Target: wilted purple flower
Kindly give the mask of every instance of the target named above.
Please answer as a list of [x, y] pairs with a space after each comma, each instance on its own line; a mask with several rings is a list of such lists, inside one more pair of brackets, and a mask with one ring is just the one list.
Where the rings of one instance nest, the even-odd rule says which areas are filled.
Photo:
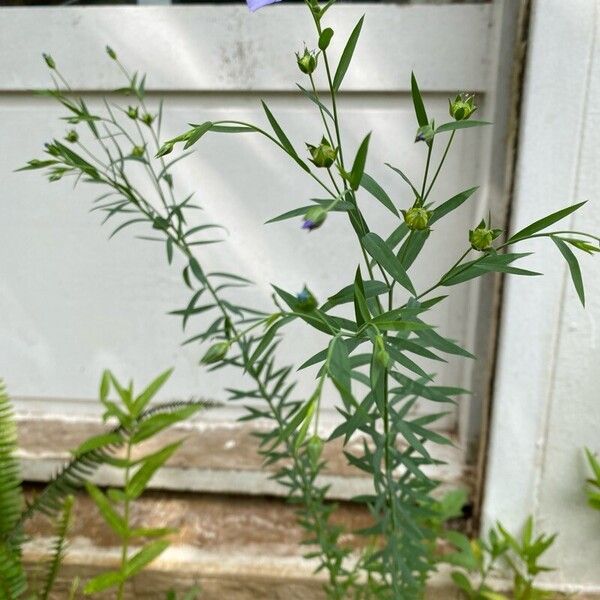
[[278, 2], [282, 0], [247, 0], [247, 4], [250, 10], [254, 11], [264, 6]]

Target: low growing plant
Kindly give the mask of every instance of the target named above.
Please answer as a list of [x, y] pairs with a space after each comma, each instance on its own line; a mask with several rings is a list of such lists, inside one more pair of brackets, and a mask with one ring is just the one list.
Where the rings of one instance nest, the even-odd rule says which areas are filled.
[[[131, 385], [123, 388], [110, 372], [104, 373], [99, 396], [106, 409], [105, 419], [117, 419], [118, 425], [112, 431], [89, 438], [74, 453], [74, 457], [29, 504], [25, 504], [17, 456], [16, 426], [10, 401], [0, 380], [0, 600], [14, 600], [21, 598], [44, 600], [50, 598], [64, 557], [74, 501], [74, 492], [85, 486], [108, 526], [118, 534], [123, 545], [120, 570], [104, 573], [88, 582], [84, 590], [87, 595], [115, 586], [117, 598], [122, 599], [127, 581], [148, 565], [167, 548], [169, 542], [163, 538], [174, 530], [138, 528], [130, 525], [130, 504], [143, 493], [153, 475], [177, 449], [183, 440], [164, 447], [146, 456], [135, 457], [131, 454], [135, 446], [152, 438], [164, 429], [190, 417], [205, 405], [197, 402], [177, 402], [157, 404], [148, 409], [147, 405], [172, 372], [167, 370], [136, 397]], [[24, 523], [39, 511], [52, 519], [55, 531], [49, 557], [40, 576], [30, 583], [22, 560], [22, 547], [25, 540]], [[102, 463], [120, 468], [124, 471], [123, 489], [111, 489], [105, 494], [88, 480], [95, 470]], [[134, 553], [130, 551], [131, 543], [137, 539], [154, 539]], [[120, 404], [107, 399], [111, 385], [119, 396]], [[75, 598], [80, 582], [75, 579], [69, 597]], [[196, 597], [196, 590], [190, 590], [185, 598], [190, 600]], [[167, 592], [167, 599], [174, 598], [174, 592]], [[119, 449], [124, 449], [125, 456], [119, 456]]]
[[[146, 228], [141, 237], [163, 245], [169, 265], [177, 252], [183, 258], [182, 279], [191, 292], [187, 306], [175, 311], [184, 325], [202, 320], [198, 331], [185, 342], [204, 345], [202, 363], [213, 370], [232, 365], [247, 374], [248, 388], [228, 389], [232, 400], [246, 403], [246, 420], [260, 419], [271, 424], [269, 432], [260, 432], [260, 451], [268, 465], [277, 465], [276, 479], [287, 488], [312, 549], [307, 553], [328, 576], [326, 591], [329, 598], [421, 599], [430, 573], [436, 569], [439, 507], [434, 495], [440, 483], [429, 474], [439, 462], [435, 446], [452, 443], [433, 426], [466, 390], [434, 384], [434, 376], [417, 362], [423, 359], [443, 360], [444, 354], [472, 358], [471, 353], [438, 331], [426, 320], [428, 311], [444, 300], [453, 287], [495, 272], [531, 277], [538, 274], [515, 265], [530, 254], [512, 248], [536, 237], [551, 240], [567, 263], [578, 295], [584, 301], [582, 277], [574, 250], [597, 253], [599, 238], [588, 233], [548, 229], [583, 206], [580, 202], [544, 217], [511, 235], [493, 226], [489, 216], [464, 233], [465, 250], [432, 278], [425, 290], [416, 290], [409, 273], [433, 232], [432, 226], [467, 202], [478, 191], [474, 186], [447, 199], [437, 198], [435, 187], [454, 139], [463, 129], [488, 125], [472, 118], [477, 108], [472, 95], [460, 94], [449, 101], [450, 120], [438, 126], [429, 115], [414, 74], [410, 80], [416, 120], [416, 141], [425, 161], [421, 179], [413, 182], [400, 168], [390, 165], [404, 187], [389, 194], [367, 172], [370, 132], [355, 150], [343, 142], [338, 96], [364, 26], [362, 17], [345, 43], [338, 65], [332, 63], [327, 50], [337, 39], [328, 19], [334, 0], [324, 3], [306, 0], [308, 15], [315, 27], [314, 46], [296, 55], [298, 66], [307, 83], [298, 86], [299, 92], [318, 113], [323, 129], [309, 133], [306, 154], [300, 153], [266, 103], [262, 103], [268, 127], [237, 120], [202, 121], [180, 135], [161, 144], [162, 105], [150, 107], [145, 94], [145, 76], [128, 72], [110, 47], [106, 50], [126, 78], [126, 86], [117, 91], [131, 98], [124, 106], [106, 98], [101, 108], [90, 112], [84, 100], [74, 95], [51, 57], [45, 56], [56, 86], [47, 92], [64, 106], [71, 127], [64, 140], [49, 141], [44, 159], [30, 161], [25, 169], [45, 169], [52, 182], [69, 176], [104, 188], [93, 209], [105, 213], [104, 222], [116, 223], [111, 236], [131, 226]], [[278, 148], [320, 191], [322, 196], [274, 218], [270, 222], [302, 217], [301, 227], [312, 233], [324, 226], [343, 226], [346, 220], [363, 258], [361, 265], [348, 261], [348, 284], [321, 303], [306, 286], [300, 291], [288, 291], [274, 285], [274, 307], [248, 307], [243, 300], [243, 289], [250, 284], [243, 273], [213, 272], [197, 250], [217, 240], [206, 235], [220, 225], [196, 220], [198, 206], [177, 190], [170, 167], [185, 156], [167, 157], [179, 144], [188, 149], [209, 133], [258, 135]], [[366, 537], [365, 550], [355, 557], [341, 541], [342, 528], [331, 521], [336, 506], [326, 500], [327, 487], [320, 482], [323, 445], [340, 437], [345, 443], [357, 435], [365, 441], [360, 453], [344, 451], [349, 464], [371, 477], [374, 492], [356, 499], [370, 510], [374, 524], [360, 533]], [[323, 337], [323, 348], [312, 357], [299, 357], [300, 369], [314, 369], [316, 378], [314, 392], [307, 398], [294, 396], [293, 368], [276, 363], [278, 338], [292, 321], [300, 321]], [[338, 393], [341, 423], [327, 440], [321, 438], [318, 426], [324, 382], [331, 381]], [[371, 196], [388, 210], [393, 231], [376, 233], [369, 225], [363, 196]], [[434, 414], [415, 416], [413, 409], [418, 401], [434, 402], [441, 409]], [[153, 193], [142, 193], [131, 173], [144, 173], [152, 184]], [[322, 74], [328, 93], [320, 94], [314, 78]], [[444, 144], [437, 163], [432, 149]]]
[[[526, 522], [520, 537], [512, 536], [500, 522], [488, 532], [487, 539], [470, 540], [458, 532], [446, 532], [445, 537], [453, 544], [455, 551], [444, 556], [442, 561], [459, 568], [452, 572], [452, 579], [467, 600], [539, 600], [555, 597], [553, 593], [536, 587], [535, 582], [537, 575], [554, 569], [540, 564], [541, 557], [551, 547], [557, 535], [547, 536], [543, 533], [534, 538], [534, 524], [531, 516]], [[512, 578], [512, 592], [511, 596], [495, 591], [490, 585], [490, 579], [504, 577], [507, 569]]]

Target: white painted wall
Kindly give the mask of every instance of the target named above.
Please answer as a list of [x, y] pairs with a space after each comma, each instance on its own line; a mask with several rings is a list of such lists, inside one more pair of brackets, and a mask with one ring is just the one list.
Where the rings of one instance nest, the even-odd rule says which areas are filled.
[[[0, 370], [16, 399], [33, 399], [46, 410], [72, 411], [95, 398], [98, 378], [104, 367], [142, 381], [172, 364], [177, 370], [165, 394], [224, 398], [222, 373], [210, 376], [198, 368], [199, 347], [182, 348], [179, 324], [164, 313], [184, 306], [188, 298], [177, 271], [166, 266], [162, 248], [133, 240], [131, 230], [108, 243], [97, 214], [87, 214], [93, 190], [82, 186], [73, 192], [68, 183], [49, 185], [37, 174], [12, 173], [13, 169], [39, 153], [43, 140], [63, 135], [62, 110], [47, 99], [32, 95], [27, 89], [46, 87], [48, 74], [39, 54], [50, 51], [76, 90], [86, 90], [93, 106], [100, 92], [123, 85], [103, 49], [108, 42], [130, 67], [149, 72], [148, 87], [154, 104], [162, 94], [166, 97], [165, 137], [181, 132], [187, 122], [231, 116], [264, 123], [259, 98], [266, 99], [298, 147], [321, 136], [321, 128], [310, 104], [292, 93], [299, 76], [292, 52], [314, 37], [304, 7], [283, 4], [250, 16], [242, 6], [9, 9], [0, 10], [0, 175], [3, 185], [0, 219], [5, 226], [0, 264], [0, 321], [4, 341], [0, 348]], [[400, 206], [410, 200], [403, 182], [382, 164], [389, 160], [417, 179], [424, 163], [423, 148], [413, 145], [415, 126], [409, 91], [410, 70], [415, 69], [437, 122], [447, 120], [447, 96], [457, 90], [477, 91], [484, 119], [489, 82], [491, 5], [410, 7], [354, 4], [337, 8], [335, 49], [338, 53], [361, 13], [367, 16], [357, 58], [345, 81], [346, 93], [341, 99], [346, 145], [355, 148], [367, 131], [374, 131], [368, 167]], [[207, 247], [201, 256], [215, 268], [233, 268], [261, 284], [248, 301], [268, 305], [270, 281], [295, 291], [307, 283], [320, 299], [346, 285], [357, 261], [349, 226], [340, 219], [331, 219], [321, 231], [308, 235], [299, 229], [299, 221], [264, 227], [264, 220], [300, 204], [317, 191], [296, 168], [255, 136], [207, 136], [194, 156], [178, 165], [177, 178], [183, 195], [195, 189], [206, 218], [225, 224], [232, 235], [226, 245]], [[459, 137], [435, 197], [439, 202], [480, 181], [487, 132], [472, 130]], [[415, 280], [419, 287], [427, 286], [441, 269], [432, 269], [431, 256], [444, 244], [457, 257], [465, 246], [466, 232], [485, 212], [485, 193], [441, 226]], [[464, 342], [476, 313], [468, 307], [468, 289], [460, 290], [444, 305], [436, 317], [444, 332]], [[287, 360], [304, 359], [322, 346], [317, 336], [291, 334], [287, 347]], [[395, 227], [395, 219], [365, 195], [373, 228], [383, 234]], [[439, 373], [443, 381], [465, 384], [465, 365], [451, 363]], [[313, 382], [305, 377], [301, 389], [307, 390]]]
[[[586, 473], [581, 448], [586, 445], [600, 452], [600, 396], [597, 380], [600, 365], [597, 324], [600, 318], [600, 261], [584, 257], [581, 261], [587, 289], [587, 308], [581, 307], [569, 279], [566, 267], [551, 242], [539, 242], [525, 248], [537, 252], [529, 261], [531, 268], [545, 272], [545, 277], [532, 280], [508, 278], [504, 303], [501, 344], [494, 403], [492, 436], [487, 476], [484, 522], [486, 528], [498, 518], [517, 531], [527, 516], [532, 513], [546, 532], [559, 531], [558, 541], [546, 563], [560, 566], [560, 570], [546, 577], [549, 584], [583, 590], [600, 589], [600, 515], [587, 507], [583, 490]], [[538, 0], [533, 3], [513, 215], [515, 229], [570, 203], [586, 199], [591, 202], [567, 224], [575, 230], [600, 231], [600, 153], [596, 133], [600, 125], [598, 102], [600, 95], [600, 5], [596, 0]]]

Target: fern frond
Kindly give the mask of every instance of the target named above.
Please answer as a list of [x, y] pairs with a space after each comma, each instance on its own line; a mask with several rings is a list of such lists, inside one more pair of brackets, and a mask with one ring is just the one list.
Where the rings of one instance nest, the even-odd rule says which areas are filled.
[[[21, 561], [21, 551], [22, 535], [19, 525], [23, 501], [23, 496], [19, 471], [19, 465], [16, 455], [17, 443], [16, 428], [11, 404], [1, 379], [0, 381], [0, 600], [17, 598], [27, 589], [26, 580]], [[9, 540], [8, 533], [13, 533]]]
[[62, 513], [56, 523], [55, 538], [52, 545], [52, 556], [48, 563], [45, 571], [44, 584], [43, 589], [39, 596], [39, 600], [48, 600], [63, 560], [67, 544], [66, 536], [70, 525], [72, 510], [74, 502], [73, 496], [67, 496], [63, 503]]

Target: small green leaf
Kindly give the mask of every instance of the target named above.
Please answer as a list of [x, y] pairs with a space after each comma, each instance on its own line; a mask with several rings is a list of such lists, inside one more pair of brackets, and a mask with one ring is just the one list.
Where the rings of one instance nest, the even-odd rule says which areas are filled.
[[414, 73], [411, 73], [411, 90], [413, 103], [416, 116], [419, 127], [422, 127], [428, 124], [429, 122], [426, 111], [420, 91]]
[[391, 199], [385, 191], [371, 176], [364, 172], [360, 184], [360, 185], [378, 200], [383, 205], [395, 215], [399, 217], [399, 214]]
[[560, 238], [555, 236], [551, 236], [552, 239], [565, 259], [567, 263], [574, 286], [582, 305], [585, 306], [585, 293], [580, 266], [575, 255], [566, 243]]
[[359, 38], [364, 20], [364, 16], [361, 17], [351, 34], [344, 49], [334, 76], [333, 83], [333, 87], [334, 91], [338, 91], [350, 64]]
[[101, 492], [99, 488], [89, 482], [86, 482], [85, 486], [90, 496], [100, 511], [107, 524], [123, 539], [127, 534], [127, 526], [123, 518], [115, 511], [107, 497]]
[[411, 294], [416, 295], [416, 292], [406, 272], [401, 263], [392, 251], [380, 237], [371, 232], [364, 236], [362, 240], [365, 249], [374, 260], [385, 270], [403, 287], [408, 290]]
[[137, 430], [132, 437], [133, 443], [139, 443], [155, 435], [159, 432], [179, 422], [187, 420], [189, 418], [203, 407], [201, 403], [194, 403], [168, 413], [160, 413], [151, 416], [140, 423]]
[[354, 302], [356, 322], [360, 326], [366, 322], [370, 321], [371, 317], [368, 306], [366, 301], [364, 288], [359, 266], [356, 272], [354, 284]]
[[89, 438], [80, 445], [74, 452], [75, 456], [80, 456], [88, 452], [101, 448], [122, 443], [123, 439], [118, 432], [109, 432], [111, 433], [102, 434], [95, 436]]
[[134, 416], [139, 415], [149, 402], [166, 382], [170, 377], [173, 371], [172, 367], [161, 374], [151, 382], [143, 392], [134, 400], [133, 407], [133, 411]]
[[464, 120], [460, 121], [454, 121], [446, 123], [440, 126], [435, 129], [435, 134], [436, 134], [468, 128], [490, 125], [491, 123], [483, 121], [471, 120]]
[[271, 126], [280, 142], [285, 149], [291, 156], [296, 157], [298, 156], [292, 144], [277, 121], [272, 113], [264, 101], [262, 101], [262, 105]]
[[430, 225], [437, 221], [449, 213], [455, 210], [463, 204], [478, 188], [478, 186], [476, 186], [460, 193], [433, 209], [429, 222]]
[[91, 595], [105, 590], [120, 584], [123, 578], [120, 572], [110, 571], [101, 574], [88, 581], [84, 589], [84, 593], [87, 595]]
[[318, 45], [319, 49], [323, 51], [327, 49], [329, 45], [334, 34], [333, 29], [329, 28], [325, 28], [321, 33], [319, 37]]
[[191, 130], [186, 138], [186, 142], [184, 146], [184, 150], [195, 144], [204, 134], [211, 130], [213, 123], [209, 121], [195, 127]]
[[402, 177], [402, 178], [409, 186], [413, 192], [416, 198], [418, 198], [421, 196], [413, 184], [407, 176], [399, 169], [395, 167], [388, 163], [385, 163], [386, 167], [387, 166], [395, 172]]
[[356, 191], [359, 188], [364, 172], [368, 150], [369, 143], [371, 134], [369, 133], [363, 140], [357, 152], [352, 169], [349, 175], [348, 180], [352, 189]]
[[524, 228], [509, 238], [508, 243], [514, 243], [522, 240], [540, 231], [561, 220], [570, 214], [574, 212], [584, 205], [586, 201], [564, 208], [541, 219]]
[[150, 455], [145, 458], [141, 466], [130, 480], [126, 490], [126, 493], [130, 499], [134, 499], [140, 496], [153, 476], [182, 444], [183, 440], [173, 443]]
[[158, 540], [147, 545], [129, 559], [126, 564], [124, 569], [123, 576], [127, 579], [134, 576], [164, 552], [169, 545], [169, 542], [165, 540]]

